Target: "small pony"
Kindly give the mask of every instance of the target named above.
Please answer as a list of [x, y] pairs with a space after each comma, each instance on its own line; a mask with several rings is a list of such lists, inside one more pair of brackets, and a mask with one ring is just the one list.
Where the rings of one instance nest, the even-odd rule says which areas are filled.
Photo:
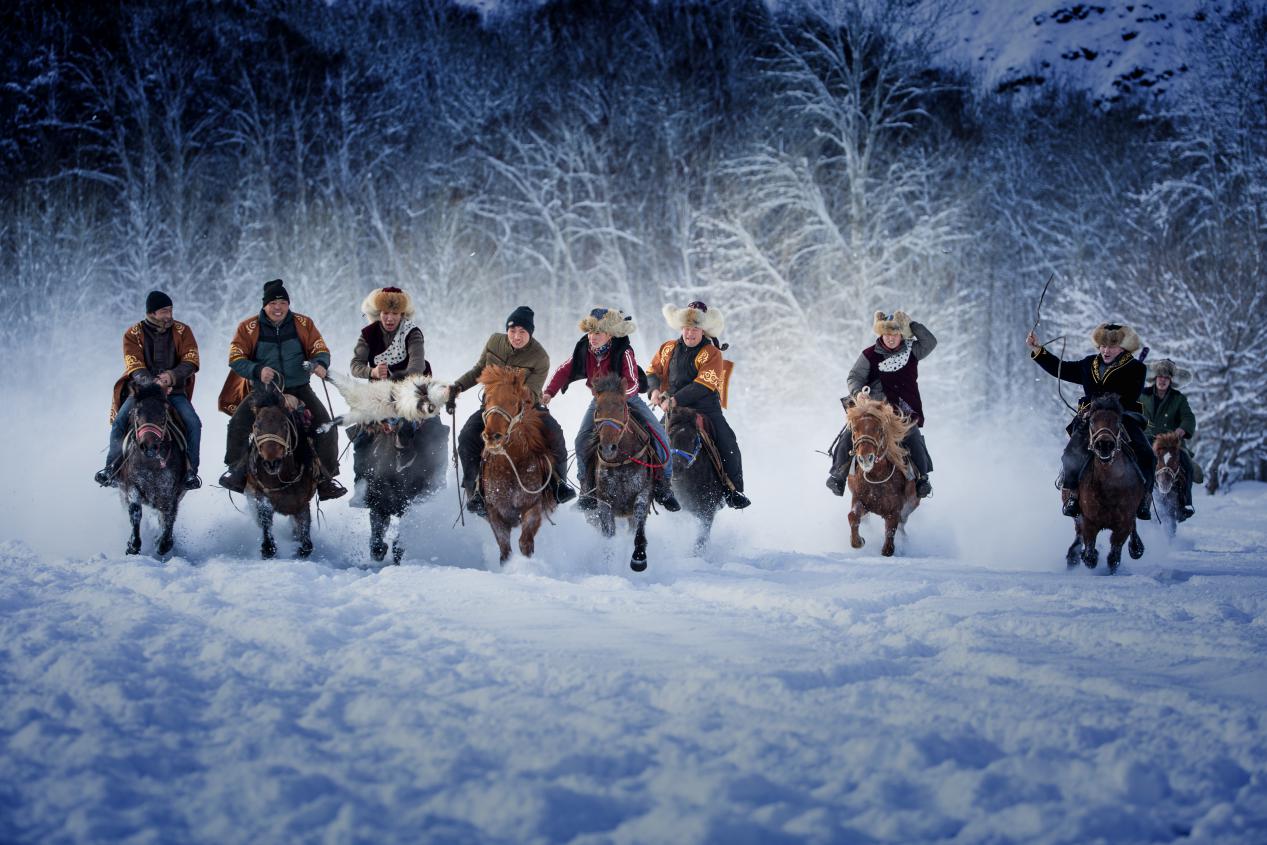
[[666, 416], [665, 424], [673, 468], [672, 487], [684, 509], [693, 514], [699, 523], [694, 548], [696, 554], [702, 554], [708, 546], [715, 514], [722, 508], [727, 488], [719, 469], [720, 458], [706, 428], [706, 418], [691, 407], [674, 405]]
[[261, 556], [266, 559], [276, 557], [277, 549], [272, 530], [274, 512], [292, 517], [295, 536], [298, 541], [297, 556], [304, 559], [312, 553], [310, 502], [316, 492], [318, 481], [316, 468], [317, 458], [309, 438], [300, 428], [280, 391], [257, 391], [251, 395], [250, 401], [254, 417], [251, 436], [251, 450], [248, 456], [245, 492], [254, 501], [257, 522], [262, 532]]
[[853, 437], [853, 450], [847, 481], [852, 497], [848, 519], [851, 530], [851, 546], [857, 550], [866, 543], [859, 533], [859, 524], [867, 512], [881, 516], [885, 522], [885, 540], [881, 550], [882, 557], [895, 554], [895, 535], [920, 502], [910, 468], [908, 452], [902, 443], [915, 421], [897, 412], [888, 402], [870, 399], [866, 388], [855, 396], [846, 414]]
[[1186, 519], [1180, 501], [1180, 493], [1188, 479], [1182, 455], [1182, 437], [1177, 431], [1155, 436], [1152, 446], [1156, 458], [1155, 477], [1155, 491], [1159, 494], [1157, 514], [1169, 537], [1173, 538], [1178, 523]]
[[635, 531], [634, 548], [630, 563], [631, 570], [642, 573], [647, 567], [645, 524], [653, 493], [656, 454], [651, 442], [652, 435], [632, 416], [626, 397], [626, 384], [619, 375], [609, 374], [594, 380], [596, 449], [593, 462], [594, 482], [594, 495], [600, 506], [587, 516], [609, 538], [615, 535], [615, 518], [626, 517]]
[[1067, 568], [1076, 567], [1079, 556], [1086, 567], [1095, 568], [1098, 564], [1098, 552], [1095, 545], [1098, 534], [1106, 528], [1110, 530], [1110, 550], [1107, 557], [1109, 573], [1114, 574], [1120, 562], [1122, 546], [1129, 540], [1128, 552], [1133, 559], [1141, 558], [1145, 547], [1136, 530], [1136, 513], [1147, 488], [1139, 470], [1130, 456], [1130, 442], [1122, 424], [1123, 409], [1117, 394], [1106, 394], [1096, 398], [1088, 410], [1089, 448], [1092, 456], [1079, 481], [1078, 491], [1081, 513], [1075, 520], [1075, 538], [1066, 553]]
[[179, 504], [186, 491], [184, 484], [185, 453], [183, 437], [168, 404], [163, 388], [155, 384], [141, 388], [135, 395], [128, 444], [117, 473], [117, 485], [128, 512], [131, 525], [131, 535], [126, 548], [127, 554], [139, 554], [141, 547], [140, 525], [143, 504], [159, 512], [162, 530], [156, 549], [159, 555], [166, 555], [174, 546], [173, 531]]

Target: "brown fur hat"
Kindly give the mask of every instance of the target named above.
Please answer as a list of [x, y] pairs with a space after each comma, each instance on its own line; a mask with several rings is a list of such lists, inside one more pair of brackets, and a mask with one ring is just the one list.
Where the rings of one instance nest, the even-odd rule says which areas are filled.
[[711, 309], [701, 301], [693, 301], [685, 307], [680, 309], [670, 304], [663, 305], [662, 312], [668, 324], [671, 328], [679, 331], [685, 328], [692, 327], [700, 328], [707, 337], [718, 338], [724, 328], [725, 322], [721, 313], [715, 309]]
[[913, 337], [913, 333], [910, 327], [910, 318], [904, 311], [898, 311], [888, 314], [882, 311], [877, 311], [874, 316], [873, 331], [878, 336], [895, 333], [901, 334], [903, 338], [909, 339]]
[[393, 287], [384, 287], [373, 290], [365, 299], [362, 304], [362, 313], [370, 321], [377, 320], [383, 311], [400, 313], [407, 318], [413, 316], [415, 312], [411, 297], [399, 288]]
[[1102, 323], [1093, 330], [1090, 337], [1093, 346], [1097, 348], [1101, 346], [1119, 346], [1125, 351], [1135, 354], [1142, 346], [1142, 341], [1134, 330], [1127, 326], [1115, 323]]
[[1184, 368], [1178, 366], [1172, 359], [1164, 358], [1149, 364], [1148, 383], [1153, 384], [1158, 376], [1164, 376], [1172, 379], [1172, 384], [1178, 382], [1185, 382], [1191, 378], [1191, 372]]
[[579, 330], [585, 333], [598, 332], [607, 334], [613, 337], [625, 337], [635, 332], [636, 326], [632, 318], [625, 316], [620, 310], [599, 307], [590, 311], [578, 324]]

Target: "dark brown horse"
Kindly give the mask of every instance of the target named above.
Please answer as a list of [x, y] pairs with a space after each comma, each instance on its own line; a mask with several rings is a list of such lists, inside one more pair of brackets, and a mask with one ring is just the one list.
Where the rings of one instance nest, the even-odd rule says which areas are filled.
[[135, 393], [128, 443], [117, 474], [117, 485], [127, 509], [131, 525], [131, 535], [126, 548], [127, 554], [139, 554], [142, 545], [140, 527], [143, 505], [159, 512], [162, 532], [155, 548], [159, 555], [166, 555], [174, 545], [173, 530], [180, 500], [186, 491], [183, 482], [185, 459], [183, 440], [161, 387], [152, 384]]
[[643, 572], [647, 566], [645, 525], [654, 485], [652, 472], [658, 461], [648, 432], [632, 415], [626, 399], [626, 385], [618, 375], [608, 375], [596, 379], [593, 385], [595, 396], [594, 419], [597, 445], [594, 460], [594, 495], [600, 506], [589, 514], [606, 537], [614, 537], [616, 517], [626, 518], [635, 530], [634, 550], [630, 562], [632, 571]]
[[865, 540], [859, 535], [859, 524], [867, 512], [880, 516], [885, 521], [885, 540], [881, 550], [882, 556], [892, 556], [895, 551], [895, 535], [919, 503], [914, 480], [908, 477], [908, 452], [901, 444], [914, 422], [900, 414], [885, 401], [873, 400], [861, 392], [846, 413], [853, 436], [852, 459], [847, 481], [853, 499], [848, 516], [851, 531], [851, 546], [856, 549], [863, 547]]
[[1187, 479], [1187, 474], [1182, 457], [1182, 437], [1177, 431], [1156, 436], [1151, 447], [1156, 457], [1155, 474], [1155, 491], [1161, 498], [1154, 498], [1158, 505], [1157, 512], [1159, 519], [1170, 538], [1174, 536], [1181, 511], [1180, 494]]
[[707, 418], [693, 408], [675, 405], [668, 414], [665, 423], [673, 469], [672, 484], [675, 494], [685, 509], [694, 515], [699, 524], [694, 549], [696, 554], [702, 554], [707, 548], [715, 515], [721, 509], [726, 489], [718, 469], [714, 446], [707, 430]]
[[253, 392], [251, 400], [254, 417], [246, 480], [246, 494], [253, 500], [257, 522], [263, 534], [261, 556], [266, 559], [275, 557], [277, 550], [272, 530], [274, 512], [291, 517], [298, 545], [296, 555], [304, 559], [312, 552], [310, 502], [317, 489], [316, 455], [308, 436], [286, 405], [284, 396], [278, 391], [265, 390]]
[[1122, 408], [1117, 394], [1106, 394], [1095, 399], [1088, 411], [1089, 448], [1092, 456], [1080, 480], [1078, 489], [1081, 515], [1075, 518], [1075, 539], [1067, 551], [1066, 561], [1069, 568], [1077, 565], [1079, 554], [1085, 566], [1092, 569], [1098, 565], [1097, 536], [1104, 529], [1110, 529], [1110, 549], [1107, 559], [1110, 574], [1115, 572], [1120, 562], [1122, 546], [1130, 539], [1129, 552], [1133, 560], [1141, 557], [1145, 548], [1136, 531], [1136, 513], [1146, 490], [1145, 482], [1130, 455], [1129, 436], [1122, 426]]
[[543, 521], [556, 507], [553, 491], [551, 458], [540, 413], [535, 406], [522, 369], [490, 365], [482, 371], [479, 381], [485, 390], [483, 411], [484, 429], [480, 483], [487, 511], [488, 520], [499, 546], [500, 560], [503, 565], [511, 554], [510, 535], [515, 525], [520, 527], [519, 548], [524, 557], [530, 557], [535, 551], [535, 536]]

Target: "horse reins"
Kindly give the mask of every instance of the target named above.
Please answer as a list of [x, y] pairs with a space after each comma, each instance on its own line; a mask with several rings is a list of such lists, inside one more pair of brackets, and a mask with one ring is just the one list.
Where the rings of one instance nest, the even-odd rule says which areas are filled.
[[[877, 457], [886, 460], [884, 440], [865, 435], [855, 435], [853, 439], [854, 447], [850, 453], [855, 465], [857, 461], [857, 444], [862, 443], [870, 443], [875, 446]], [[869, 470], [863, 469], [860, 474], [863, 479], [870, 484], [875, 485], [887, 483], [896, 473], [897, 465], [895, 461], [889, 460], [891, 469], [889, 475], [881, 480], [874, 480], [869, 477]]]
[[483, 450], [488, 455], [504, 457], [511, 468], [517, 484], [521, 491], [529, 495], [537, 495], [543, 492], [551, 482], [553, 474], [552, 470], [544, 472], [545, 477], [541, 486], [535, 490], [526, 487], [521, 478], [514, 460], [506, 450], [505, 444], [509, 441], [528, 408], [528, 404], [521, 400], [518, 412], [513, 415], [497, 405], [490, 406], [481, 412], [481, 416], [487, 426], [488, 416], [496, 415], [505, 418], [508, 422], [508, 427], [503, 437], [502, 445], [490, 446], [486, 441]]
[[[1116, 433], [1112, 432], [1108, 427], [1103, 427], [1089, 431], [1088, 448], [1099, 460], [1106, 463], [1111, 462], [1121, 451], [1125, 432], [1124, 428], [1119, 422]], [[1099, 455], [1095, 448], [1096, 439], [1101, 435], [1111, 435], [1114, 441], [1114, 448], [1107, 458]]]
[[[651, 448], [650, 439], [653, 435], [647, 431], [647, 438], [638, 451], [621, 461], [608, 461], [604, 459], [596, 452], [595, 457], [599, 464], [610, 467], [632, 463], [650, 469], [661, 469], [666, 465], [662, 463], [649, 463], [638, 460], [638, 456], [645, 454]], [[613, 418], [604, 418], [594, 417], [595, 426], [607, 426], [618, 430], [620, 439], [622, 439], [629, 429], [630, 415], [627, 403], [623, 420], [617, 420]]]

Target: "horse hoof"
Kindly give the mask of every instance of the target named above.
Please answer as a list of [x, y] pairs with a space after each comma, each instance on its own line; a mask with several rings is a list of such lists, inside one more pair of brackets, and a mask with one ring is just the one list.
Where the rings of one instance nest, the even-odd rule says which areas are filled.
[[174, 545], [174, 541], [168, 540], [170, 541], [161, 542], [157, 548], [157, 554], [161, 556], [169, 553], [172, 549]]
[[647, 562], [645, 558], [640, 559], [636, 558], [631, 559], [630, 566], [631, 570], [635, 572], [644, 572], [647, 568]]
[[1137, 535], [1133, 535], [1130, 539], [1128, 545], [1128, 553], [1132, 559], [1137, 560], [1141, 558], [1145, 550], [1143, 542]]
[[297, 557], [303, 559], [307, 559], [311, 554], [313, 550], [313, 545], [310, 543], [304, 543], [299, 546], [297, 550]]
[[139, 554], [141, 548], [140, 544], [133, 544], [129, 543], [126, 548], [126, 554], [130, 555], [134, 555]]
[[401, 547], [393, 547], [392, 561], [393, 565], [400, 565], [404, 555], [404, 549]]
[[890, 557], [894, 555], [895, 551], [894, 547], [884, 546], [881, 552], [882, 556], [886, 557]]
[[865, 539], [861, 537], [855, 539], [851, 537], [851, 544], [852, 548], [857, 549], [862, 548], [865, 544]]
[[261, 547], [261, 557], [264, 559], [273, 559], [276, 555], [276, 545], [265, 545]]
[[372, 559], [377, 562], [382, 561], [386, 553], [388, 548], [386, 544], [371, 544], [370, 550]]

